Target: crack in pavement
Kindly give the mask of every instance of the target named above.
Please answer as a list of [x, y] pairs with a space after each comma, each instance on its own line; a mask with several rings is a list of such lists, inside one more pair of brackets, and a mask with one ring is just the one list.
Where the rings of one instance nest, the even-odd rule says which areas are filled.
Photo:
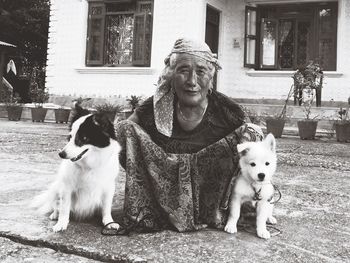
[[[33, 240], [19, 235], [13, 234], [9, 232], [0, 231], [0, 237], [5, 238], [17, 243], [34, 247], [40, 247], [52, 249], [56, 251], [61, 253], [70, 254], [86, 258], [96, 260], [103, 262], [109, 262], [124, 263], [135, 262], [135, 261], [129, 260], [120, 256], [118, 259], [116, 256], [108, 254], [103, 254], [99, 252], [93, 252], [87, 251], [83, 249], [75, 247], [71, 245], [66, 245], [59, 243], [50, 241], [40, 240], [42, 239]], [[136, 261], [138, 262], [148, 262], [146, 261]]]

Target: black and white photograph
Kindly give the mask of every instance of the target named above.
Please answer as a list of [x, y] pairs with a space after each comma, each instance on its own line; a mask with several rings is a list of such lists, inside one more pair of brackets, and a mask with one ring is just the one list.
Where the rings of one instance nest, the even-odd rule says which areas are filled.
[[32, 262], [81, 262], [248, 263], [337, 263], [350, 262], [350, 21], [350, 0], [0, 0], [0, 262], [9, 263]]

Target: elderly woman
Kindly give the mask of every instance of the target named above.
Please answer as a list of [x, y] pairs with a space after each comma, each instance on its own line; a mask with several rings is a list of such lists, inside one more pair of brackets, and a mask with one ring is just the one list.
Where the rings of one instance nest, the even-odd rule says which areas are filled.
[[259, 140], [263, 137], [261, 131], [257, 131], [245, 123], [245, 115], [240, 106], [229, 98], [213, 89], [213, 77], [220, 66], [207, 45], [187, 39], [178, 39], [175, 44], [170, 54], [165, 60], [165, 68], [159, 79], [155, 95], [146, 100], [134, 113], [128, 120], [116, 123], [116, 129], [117, 137], [123, 148], [120, 159], [126, 171], [126, 185], [124, 211], [126, 216], [131, 220], [137, 221], [141, 220], [143, 226], [149, 230], [175, 229], [181, 232], [199, 229], [203, 226], [221, 227], [225, 224], [226, 212], [222, 207], [226, 208], [231, 185], [238, 172], [237, 166], [238, 160], [236, 145], [242, 140]]

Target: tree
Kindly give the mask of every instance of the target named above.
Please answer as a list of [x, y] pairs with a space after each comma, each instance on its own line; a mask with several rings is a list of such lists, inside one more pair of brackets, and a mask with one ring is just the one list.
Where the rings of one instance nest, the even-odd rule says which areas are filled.
[[[49, 17], [50, 4], [48, 0], [0, 0], [0, 40], [13, 44], [17, 46], [9, 57], [15, 61], [18, 74], [25, 77], [15, 83], [11, 83], [17, 91], [21, 93], [22, 98], [24, 102], [29, 102], [33, 99], [29, 97], [29, 86], [38, 86], [45, 91], [45, 86], [40, 84], [45, 84], [45, 71], [47, 52]], [[33, 71], [41, 72], [43, 74], [37, 74]], [[2, 100], [0, 93], [0, 101]]]
[[0, 23], [1, 27], [0, 34], [0, 40], [11, 43], [17, 46], [15, 57], [17, 58], [16, 61], [22, 69], [24, 74], [30, 76], [32, 65], [37, 65], [40, 67], [45, 67], [46, 61], [48, 36], [49, 14], [49, 0], [0, 0]]

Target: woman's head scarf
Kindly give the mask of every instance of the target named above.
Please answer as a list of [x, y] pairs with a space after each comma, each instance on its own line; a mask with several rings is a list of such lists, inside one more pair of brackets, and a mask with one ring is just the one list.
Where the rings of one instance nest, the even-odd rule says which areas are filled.
[[[174, 97], [174, 93], [171, 89], [169, 82], [164, 79], [165, 72], [161, 76], [158, 81], [157, 89], [153, 99], [154, 107], [154, 111], [155, 123], [158, 131], [166, 136], [171, 137], [173, 128], [173, 115], [174, 109], [173, 105]], [[170, 66], [170, 56], [173, 54], [189, 54], [200, 58], [212, 63], [216, 70], [222, 69], [217, 60], [206, 43], [202, 42], [196, 41], [189, 39], [181, 38], [176, 41], [173, 48], [168, 56], [164, 60], [166, 68]]]

